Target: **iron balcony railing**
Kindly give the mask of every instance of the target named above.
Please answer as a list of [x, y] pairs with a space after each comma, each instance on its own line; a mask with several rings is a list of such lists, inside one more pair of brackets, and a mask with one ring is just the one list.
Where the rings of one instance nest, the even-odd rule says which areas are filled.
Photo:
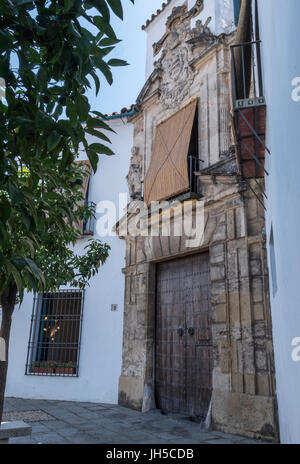
[[254, 98], [258, 98], [263, 97], [263, 86], [261, 60], [261, 40], [254, 41], [237, 44], [231, 46], [232, 68], [233, 93], [234, 101], [249, 99], [250, 96], [251, 82], [251, 76], [253, 85], [252, 88]]

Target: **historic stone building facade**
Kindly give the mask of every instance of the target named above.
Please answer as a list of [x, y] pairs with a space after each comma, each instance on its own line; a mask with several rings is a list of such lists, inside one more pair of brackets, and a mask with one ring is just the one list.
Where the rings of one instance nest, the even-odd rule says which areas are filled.
[[[234, 41], [235, 29], [225, 24], [223, 32], [215, 33], [217, 20], [213, 18], [214, 30], [209, 29], [212, 18], [205, 17], [205, 1], [199, 0], [191, 6], [185, 1], [169, 11], [164, 35], [153, 47], [153, 54], [157, 57], [154, 68], [137, 100], [137, 112], [131, 119], [134, 125], [134, 161], [128, 177], [132, 199], [128, 215], [118, 225], [120, 238], [126, 239], [125, 293], [122, 374], [119, 381], [119, 403], [143, 411], [157, 406], [165, 412], [183, 413], [195, 420], [209, 421], [214, 429], [272, 440], [278, 439], [271, 317], [270, 313], [265, 234], [264, 209], [238, 173], [232, 127], [231, 110], [232, 106], [230, 46]], [[150, 211], [143, 216], [147, 228], [155, 224], [159, 233], [155, 236], [133, 236], [122, 232], [122, 222], [135, 223], [139, 213], [137, 201], [142, 197], [142, 189], [137, 186], [145, 180], [144, 197], [153, 200], [168, 199], [169, 174], [166, 170], [174, 147], [166, 149], [166, 160], [159, 159], [160, 152], [157, 139], [159, 130], [168, 145], [167, 125], [171, 132], [175, 116], [184, 123], [177, 130], [186, 134], [186, 119], [191, 116], [193, 123], [188, 135], [200, 161], [189, 177], [196, 176], [196, 189], [175, 193], [173, 202], [162, 211], [169, 213], [173, 224], [186, 205], [190, 207], [191, 225], [195, 219], [199, 199], [204, 203], [204, 232], [199, 244], [190, 248], [185, 236], [177, 237], [172, 226], [170, 235], [163, 233], [161, 223], [162, 210]], [[253, 189], [257, 189], [257, 182], [263, 185], [263, 179], [249, 182]], [[179, 169], [173, 158], [169, 169]], [[169, 1], [160, 14], [173, 5]]]

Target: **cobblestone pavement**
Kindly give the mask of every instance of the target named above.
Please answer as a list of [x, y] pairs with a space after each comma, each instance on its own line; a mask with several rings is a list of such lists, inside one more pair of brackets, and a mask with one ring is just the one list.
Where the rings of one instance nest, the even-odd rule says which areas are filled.
[[172, 417], [163, 415], [157, 410], [144, 414], [117, 405], [40, 400], [28, 400], [12, 398], [7, 398], [5, 404], [6, 420], [13, 420], [15, 416], [19, 420], [23, 418], [32, 425], [32, 438], [19, 438], [11, 439], [11, 443], [20, 444], [32, 443], [37, 444], [175, 444], [252, 444], [262, 443], [242, 437], [204, 430], [197, 424], [181, 418]]

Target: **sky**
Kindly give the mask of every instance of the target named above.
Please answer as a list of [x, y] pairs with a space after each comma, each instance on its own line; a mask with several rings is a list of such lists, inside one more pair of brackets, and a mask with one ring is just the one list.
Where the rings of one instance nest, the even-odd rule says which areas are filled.
[[146, 52], [146, 32], [141, 30], [141, 26], [161, 7], [163, 0], [135, 0], [134, 6], [130, 0], [122, 0], [124, 11], [124, 21], [119, 20], [115, 15], [111, 14], [112, 25], [118, 38], [123, 41], [117, 45], [115, 50], [107, 57], [112, 58], [118, 58], [126, 60], [130, 65], [126, 67], [112, 67], [114, 81], [111, 87], [107, 84], [103, 75], [99, 75], [101, 79], [101, 88], [96, 98], [94, 89], [88, 93], [89, 100], [91, 104], [92, 110], [96, 110], [106, 114], [119, 111], [125, 107], [129, 107], [135, 102], [137, 97], [145, 82]]

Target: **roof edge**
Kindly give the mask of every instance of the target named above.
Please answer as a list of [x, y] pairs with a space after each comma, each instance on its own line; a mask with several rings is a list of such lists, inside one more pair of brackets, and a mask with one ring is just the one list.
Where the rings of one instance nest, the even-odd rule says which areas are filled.
[[124, 108], [119, 112], [115, 112], [111, 114], [105, 114], [101, 120], [109, 120], [118, 119], [122, 118], [129, 117], [133, 116], [137, 111], [137, 106], [136, 104], [132, 104], [130, 108]]
[[162, 13], [171, 2], [173, 0], [167, 0], [166, 2], [162, 3], [162, 7], [161, 8], [157, 10], [156, 14], [152, 14], [151, 18], [147, 20], [145, 24], [141, 27], [142, 30], [146, 30], [149, 25]]

